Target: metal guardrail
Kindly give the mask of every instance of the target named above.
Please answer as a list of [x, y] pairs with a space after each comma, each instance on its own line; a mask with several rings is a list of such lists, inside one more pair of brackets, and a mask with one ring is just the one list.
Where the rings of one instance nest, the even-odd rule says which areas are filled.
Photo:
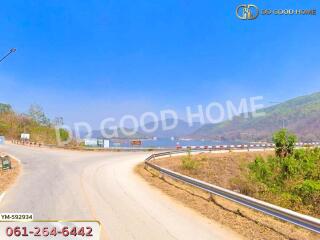
[[29, 146], [36, 146], [40, 147], [44, 145], [44, 144], [39, 142], [35, 142], [24, 140], [11, 140], [12, 143], [15, 144]]
[[[175, 151], [173, 150], [182, 151], [186, 151], [190, 150], [195, 151], [205, 151], [228, 150], [238, 150], [243, 149], [241, 150], [248, 149], [246, 150], [253, 149], [272, 149], [276, 146], [271, 143], [242, 144], [232, 145], [234, 144], [226, 145], [214, 145], [208, 146], [210, 145], [202, 146], [182, 146], [178, 145], [175, 147], [120, 147], [100, 148], [98, 147], [94, 148], [90, 147], [68, 146], [59, 146], [52, 144], [45, 144], [42, 142], [34, 142], [27, 140], [16, 140], [14, 139], [10, 141], [14, 144], [29, 146], [34, 147], [56, 147], [65, 149], [76, 150], [101, 150], [106, 151], [104, 150], [113, 151]], [[320, 142], [309, 142], [307, 143], [301, 142], [294, 144], [298, 147], [313, 147], [320, 146]]]
[[[224, 188], [201, 181], [187, 176], [180, 174], [159, 166], [149, 161], [157, 158], [165, 156], [174, 155], [182, 153], [187, 153], [187, 151], [178, 151], [166, 152], [154, 154], [145, 159], [145, 164], [161, 173], [180, 181], [188, 184], [212, 194], [214, 194], [242, 205], [282, 220], [299, 226], [317, 233], [320, 233], [320, 219], [298, 213], [288, 209], [283, 208], [278, 206], [243, 195]], [[194, 150], [196, 151], [190, 150], [193, 152], [208, 152], [204, 151]]]

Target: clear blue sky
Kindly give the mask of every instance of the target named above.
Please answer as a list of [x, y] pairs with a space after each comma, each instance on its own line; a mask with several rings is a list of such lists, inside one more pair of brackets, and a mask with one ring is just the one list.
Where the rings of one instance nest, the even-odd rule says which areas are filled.
[[[0, 75], [1, 89], [0, 101], [12, 104], [17, 111], [24, 112], [31, 103], [41, 104], [50, 117], [63, 116], [68, 124], [73, 121], [88, 121], [95, 124], [105, 117], [118, 117], [126, 113], [139, 114], [145, 111], [157, 111], [164, 108], [173, 108], [180, 112], [188, 105], [206, 104], [212, 101], [238, 100], [242, 97], [261, 95], [268, 101], [279, 101], [320, 90], [320, 12], [315, 16], [260, 16], [256, 21], [239, 21], [235, 15], [235, 7], [244, 1], [218, 1], [208, 0], [200, 1], [178, 0], [140, 1], [117, 0], [81, 1], [69, 0], [65, 1], [55, 0], [12, 0], [1, 2], [0, 53], [4, 55], [9, 48], [16, 47], [17, 52], [0, 65]], [[250, 1], [260, 8], [320, 8], [320, 2], [312, 0], [270, 0], [266, 1]]]

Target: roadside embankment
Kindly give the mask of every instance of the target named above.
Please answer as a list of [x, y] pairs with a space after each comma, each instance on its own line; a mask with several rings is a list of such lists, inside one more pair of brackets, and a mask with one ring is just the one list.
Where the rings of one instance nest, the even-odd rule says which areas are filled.
[[[248, 239], [261, 240], [269, 239], [282, 240], [288, 239], [293, 240], [314, 240], [319, 239], [319, 235], [273, 218], [222, 198], [214, 195], [210, 195], [203, 191], [188, 185], [182, 183], [160, 174], [156, 171], [149, 168], [145, 169], [143, 163], [136, 167], [136, 172], [146, 180], [150, 184], [158, 188], [163, 192], [187, 206], [194, 209], [208, 218], [229, 227]], [[259, 155], [268, 156], [273, 154], [272, 150], [265, 152], [224, 153], [201, 154], [196, 155], [197, 162], [195, 166], [188, 161], [183, 164], [181, 156], [157, 159], [153, 162], [161, 166], [188, 176], [195, 178], [226, 188], [237, 191], [237, 184], [232, 181], [240, 176], [244, 167], [250, 162], [254, 161], [255, 157]]]

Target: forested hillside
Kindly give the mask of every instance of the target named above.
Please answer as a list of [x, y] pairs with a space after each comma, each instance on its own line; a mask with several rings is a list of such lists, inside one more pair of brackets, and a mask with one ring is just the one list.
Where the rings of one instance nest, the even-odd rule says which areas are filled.
[[[56, 137], [55, 126], [61, 124], [61, 118], [51, 121], [46, 116], [40, 106], [34, 105], [31, 106], [27, 114], [16, 113], [9, 104], [4, 104], [0, 103], [0, 135], [4, 136], [8, 139], [20, 139], [21, 133], [29, 133], [31, 137], [30, 141], [41, 142], [49, 144], [56, 144]], [[68, 138], [68, 132], [62, 129], [60, 129], [61, 136], [64, 140]]]
[[265, 112], [264, 116], [254, 118], [252, 117], [246, 118], [242, 116], [235, 117], [233, 120], [224, 122], [217, 124], [207, 124], [195, 132], [191, 136], [195, 138], [223, 139], [228, 140], [271, 140], [270, 137], [272, 133], [281, 128], [284, 127], [296, 133], [301, 141], [314, 141], [320, 139], [320, 92], [309, 95], [298, 97], [287, 101], [261, 110], [261, 112]]

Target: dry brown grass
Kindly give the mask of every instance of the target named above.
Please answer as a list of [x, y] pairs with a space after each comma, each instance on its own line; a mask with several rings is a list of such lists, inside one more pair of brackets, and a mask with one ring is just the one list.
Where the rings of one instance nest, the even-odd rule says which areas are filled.
[[[252, 210], [217, 196], [211, 196], [205, 192], [167, 177], [159, 176], [158, 172], [150, 169], [145, 170], [143, 164], [136, 167], [136, 172], [145, 179], [149, 183], [185, 205], [196, 210], [208, 218], [221, 223], [229, 227], [243, 236], [247, 239], [254, 240], [270, 240], [268, 239], [281, 240], [287, 239], [294, 240], [320, 240], [319, 235], [287, 223], [281, 221]], [[195, 171], [191, 170], [186, 170], [181, 167], [181, 162], [180, 157], [175, 157], [156, 160], [157, 164], [175, 171], [224, 187], [232, 188], [232, 184], [230, 180], [241, 173], [242, 164], [253, 161], [256, 155], [261, 154], [265, 155], [274, 154], [271, 152], [263, 153], [232, 153], [214, 154], [214, 156], [203, 154], [196, 157], [202, 166]], [[208, 165], [213, 170], [208, 174], [198, 173], [199, 169], [208, 169]]]
[[183, 156], [178, 156], [153, 160], [156, 164], [169, 169], [194, 178], [216, 185], [268, 202], [304, 214], [319, 218], [319, 213], [314, 211], [313, 206], [308, 206], [301, 203], [294, 203], [289, 200], [283, 199], [283, 197], [268, 191], [262, 193], [263, 186], [256, 182], [248, 181], [248, 163], [254, 161], [257, 156], [261, 156], [265, 158], [270, 155], [274, 155], [274, 151], [253, 152], [247, 152], [207, 153], [203, 153], [192, 156], [193, 161], [196, 162], [198, 167], [195, 169], [187, 169], [183, 167], [182, 160]]
[[263, 152], [240, 152], [216, 153], [203, 153], [196, 155], [191, 156], [198, 164], [198, 169], [190, 170], [183, 168], [181, 158], [181, 156], [174, 156], [176, 157], [158, 159], [153, 162], [160, 166], [164, 167], [183, 174], [206, 182], [220, 186], [226, 188], [234, 190], [236, 186], [233, 182], [233, 179], [240, 177], [245, 167], [245, 165], [254, 160], [258, 156], [266, 156], [274, 154], [273, 151], [267, 151]]
[[21, 167], [18, 161], [14, 159], [12, 161], [12, 169], [8, 170], [4, 170], [0, 169], [0, 193], [3, 192], [9, 188], [16, 180], [20, 173], [21, 169]]

